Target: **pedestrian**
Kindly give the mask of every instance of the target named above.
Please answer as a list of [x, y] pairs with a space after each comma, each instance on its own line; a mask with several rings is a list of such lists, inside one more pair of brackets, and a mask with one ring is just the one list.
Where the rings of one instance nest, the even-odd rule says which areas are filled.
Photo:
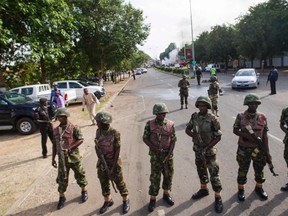
[[[238, 185], [238, 201], [245, 201], [244, 187], [247, 182], [247, 173], [248, 173], [251, 161], [251, 159], [253, 163], [254, 173], [256, 183], [255, 190], [256, 193], [261, 199], [266, 200], [268, 199], [268, 195], [263, 189], [262, 185], [265, 181], [264, 174], [263, 170], [266, 164], [266, 160], [269, 159], [271, 162], [271, 157], [269, 152], [268, 141], [268, 129], [267, 120], [264, 114], [257, 111], [258, 105], [262, 104], [261, 103], [260, 98], [255, 94], [251, 94], [245, 95], [244, 104], [248, 106], [247, 110], [237, 115], [233, 128], [233, 133], [239, 137], [238, 142], [237, 157], [237, 161], [239, 166], [238, 171], [238, 175], [237, 179]], [[261, 142], [259, 146], [259, 141]]]
[[119, 156], [120, 152], [120, 133], [116, 130], [109, 126], [112, 122], [112, 115], [106, 112], [98, 112], [95, 118], [98, 128], [96, 131], [95, 143], [95, 147], [96, 153], [98, 157], [97, 168], [97, 172], [101, 187], [104, 199], [104, 203], [100, 210], [100, 215], [106, 212], [108, 208], [114, 204], [111, 195], [110, 190], [110, 186], [109, 181], [111, 181], [113, 186], [115, 190], [114, 181], [122, 197], [123, 201], [122, 210], [123, 214], [126, 214], [130, 208], [130, 204], [128, 196], [128, 190], [125, 182], [123, 176], [121, 165], [121, 160]]
[[[80, 129], [77, 125], [72, 124], [68, 119], [70, 116], [70, 114], [66, 108], [59, 108], [56, 112], [56, 116], [60, 124], [53, 130], [55, 142], [53, 144], [52, 167], [58, 168], [58, 173], [56, 181], [58, 183], [59, 201], [57, 205], [57, 209], [63, 208], [66, 200], [65, 193], [68, 185], [69, 173], [70, 169], [74, 170], [74, 175], [77, 183], [81, 188], [81, 201], [84, 202], [88, 199], [88, 195], [86, 187], [88, 183], [86, 179], [85, 172], [82, 163], [82, 158], [79, 151], [79, 147], [83, 142], [83, 138], [82, 133]], [[58, 155], [58, 166], [55, 158], [57, 153]]]
[[211, 77], [218, 75], [215, 73], [217, 72], [215, 66], [212, 66], [211, 70], [210, 71]]
[[188, 89], [190, 85], [186, 75], [183, 75], [181, 80], [178, 83], [178, 87], [180, 88], [179, 92], [180, 90], [179, 96], [180, 94], [180, 102], [181, 106], [180, 110], [184, 109], [183, 108], [184, 102], [185, 99], [185, 108], [188, 109], [188, 101], [189, 89]]
[[82, 100], [82, 110], [84, 113], [84, 108], [86, 104], [86, 107], [89, 114], [89, 116], [92, 122], [92, 125], [97, 125], [95, 124], [96, 108], [96, 104], [100, 104], [99, 100], [98, 99], [93, 93], [90, 92], [89, 93], [87, 88], [84, 88], [83, 91], [84, 92]]
[[40, 131], [41, 135], [42, 157], [45, 158], [47, 158], [47, 152], [48, 154], [47, 147], [47, 142], [48, 136], [53, 145], [54, 140], [53, 133], [53, 126], [51, 122], [52, 121], [52, 117], [48, 111], [48, 107], [47, 109], [48, 104], [48, 100], [45, 98], [40, 98], [40, 101], [39, 99], [40, 106], [38, 107], [37, 108], [38, 115], [36, 115], [36, 120], [39, 124]]
[[55, 93], [58, 92], [58, 94], [62, 96], [63, 98], [63, 95], [60, 89], [58, 89], [58, 86], [55, 82], [53, 85], [53, 88], [51, 92], [50, 101], [56, 103]]
[[202, 75], [201, 66], [197, 66], [196, 72], [196, 76], [198, 85], [201, 85], [201, 79]]
[[270, 87], [271, 91], [270, 95], [272, 95], [276, 94], [276, 82], [278, 79], [278, 72], [276, 68], [274, 67], [276, 66], [272, 66], [271, 70], [270, 70], [267, 80], [267, 84], [269, 80], [270, 82]]
[[216, 151], [217, 153], [216, 145], [221, 139], [222, 131], [221, 133], [220, 123], [217, 117], [213, 114], [208, 111], [211, 107], [211, 102], [209, 98], [203, 96], [199, 96], [195, 104], [199, 111], [192, 114], [191, 118], [186, 127], [185, 131], [188, 136], [192, 137], [193, 144], [193, 150], [195, 153], [195, 163], [197, 168], [197, 172], [200, 180], [200, 190], [192, 195], [191, 199], [197, 200], [206, 196], [209, 195], [209, 191], [207, 185], [209, 181], [208, 174], [209, 170], [211, 184], [215, 194], [215, 204], [214, 208], [217, 213], [221, 213], [223, 210], [223, 205], [221, 195], [222, 185], [220, 180], [219, 171], [219, 165], [216, 159]]
[[131, 68], [133, 79], [134, 81], [136, 78], [135, 71], [132, 69]]
[[156, 115], [156, 118], [151, 120], [147, 121], [144, 131], [143, 138], [144, 143], [149, 147], [149, 151], [151, 168], [150, 181], [149, 193], [150, 197], [150, 201], [148, 207], [149, 212], [153, 212], [155, 208], [156, 202], [156, 198], [159, 192], [161, 179], [161, 172], [163, 175], [163, 180], [162, 184], [163, 194], [163, 200], [170, 206], [174, 205], [174, 201], [170, 195], [169, 191], [171, 191], [172, 186], [172, 182], [174, 171], [174, 165], [173, 152], [176, 140], [177, 140], [173, 122], [165, 118], [167, 113], [169, 112], [166, 104], [162, 103], [156, 103], [153, 108], [153, 115]]
[[212, 105], [211, 109], [213, 114], [215, 114], [218, 118], [219, 116], [218, 109], [218, 105], [219, 95], [223, 94], [222, 93], [222, 91], [220, 85], [216, 76], [212, 76], [211, 79], [211, 83], [210, 83], [208, 91], [208, 95], [211, 101]]
[[60, 95], [58, 91], [55, 91], [54, 98], [54, 99], [56, 102], [57, 109], [58, 108], [65, 108], [65, 101], [62, 95]]
[[[288, 166], [288, 128], [288, 107], [287, 107], [282, 110], [280, 121], [280, 126], [281, 130], [285, 133], [285, 136], [283, 142], [285, 146], [284, 149], [284, 157], [286, 164], [287, 168]], [[282, 191], [288, 191], [288, 183], [286, 183], [286, 185], [282, 187], [281, 188]]]

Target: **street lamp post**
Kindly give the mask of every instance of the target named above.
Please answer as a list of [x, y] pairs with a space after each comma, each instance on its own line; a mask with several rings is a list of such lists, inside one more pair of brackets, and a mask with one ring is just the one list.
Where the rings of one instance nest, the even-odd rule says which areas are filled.
[[[193, 29], [192, 14], [192, 9], [191, 0], [189, 0], [190, 6], [190, 16], [191, 28], [191, 32], [192, 46], [192, 59], [194, 63], [195, 61], [195, 53], [194, 46], [193, 33]], [[195, 68], [193, 64], [193, 72], [195, 73], [194, 67]]]

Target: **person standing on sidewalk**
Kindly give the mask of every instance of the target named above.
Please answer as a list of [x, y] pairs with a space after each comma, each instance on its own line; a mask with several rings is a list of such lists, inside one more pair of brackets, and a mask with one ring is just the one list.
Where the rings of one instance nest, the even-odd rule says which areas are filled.
[[202, 70], [200, 66], [197, 66], [196, 72], [196, 76], [198, 85], [201, 85], [201, 83], [202, 71], [200, 70]]
[[270, 95], [272, 95], [276, 94], [276, 82], [278, 79], [278, 72], [276, 68], [274, 67], [276, 66], [272, 66], [271, 70], [270, 70], [267, 80], [267, 84], [269, 80], [270, 81], [270, 85], [271, 91]]
[[[80, 128], [77, 126], [72, 124], [67, 118], [71, 115], [66, 108], [59, 108], [56, 112], [56, 116], [60, 124], [53, 130], [55, 142], [53, 144], [52, 167], [58, 168], [58, 175], [56, 181], [58, 183], [59, 201], [57, 206], [57, 210], [63, 208], [66, 200], [65, 193], [68, 185], [69, 175], [70, 168], [74, 171], [74, 175], [78, 185], [81, 187], [81, 201], [84, 202], [88, 199], [88, 195], [86, 187], [88, 183], [86, 179], [85, 172], [82, 163], [82, 158], [79, 151], [78, 147], [83, 143], [83, 137]], [[58, 155], [58, 166], [55, 158], [57, 153]]]
[[251, 93], [245, 96], [244, 105], [248, 105], [248, 109], [242, 113], [239, 113], [236, 118], [233, 128], [233, 133], [240, 137], [238, 138], [237, 161], [239, 166], [238, 171], [237, 184], [238, 182], [238, 201], [245, 201], [244, 187], [247, 182], [247, 173], [248, 173], [251, 161], [253, 161], [254, 173], [255, 171], [254, 178], [256, 183], [254, 192], [263, 200], [268, 200], [268, 195], [263, 189], [262, 184], [265, 182], [264, 173], [263, 171], [267, 160], [271, 160], [271, 156], [269, 152], [268, 139], [268, 128], [266, 116], [262, 113], [257, 112], [258, 105], [262, 104], [261, 103], [259, 96]]
[[39, 116], [36, 117], [36, 120], [39, 124], [41, 136], [41, 138], [42, 154], [43, 158], [47, 158], [47, 142], [48, 136], [53, 145], [54, 140], [53, 131], [52, 118], [49, 114], [47, 106], [48, 104], [48, 100], [45, 98], [40, 98], [39, 103], [40, 101], [40, 105], [37, 109]]
[[197, 167], [197, 171], [200, 181], [200, 190], [194, 194], [193, 194], [191, 199], [197, 200], [209, 195], [209, 191], [207, 185], [209, 181], [208, 174], [209, 170], [211, 184], [213, 189], [215, 193], [215, 204], [214, 208], [217, 213], [221, 213], [223, 210], [223, 205], [221, 196], [222, 186], [220, 179], [219, 172], [219, 165], [216, 159], [216, 151], [217, 153], [216, 145], [221, 139], [222, 133], [220, 129], [220, 123], [217, 117], [213, 114], [207, 111], [211, 108], [211, 100], [207, 97], [199, 96], [194, 106], [200, 110], [192, 114], [191, 118], [186, 127], [185, 132], [188, 136], [192, 137], [193, 144], [193, 150], [195, 153], [195, 163]]
[[185, 99], [185, 105], [186, 107], [184, 108], [188, 109], [188, 101], [189, 89], [188, 89], [190, 85], [189, 81], [187, 80], [187, 76], [185, 75], [184, 74], [182, 78], [178, 83], [178, 87], [180, 88], [179, 92], [180, 90], [179, 96], [180, 94], [180, 102], [181, 106], [180, 110], [184, 109], [183, 108], [184, 102]]
[[82, 100], [82, 110], [84, 113], [84, 109], [85, 105], [86, 105], [89, 116], [92, 122], [92, 125], [97, 125], [95, 124], [96, 108], [96, 104], [100, 104], [99, 100], [97, 98], [93, 93], [90, 92], [89, 93], [87, 88], [84, 88], [83, 91], [84, 92]]
[[97, 166], [97, 172], [101, 187], [104, 199], [104, 203], [100, 210], [100, 215], [106, 212], [108, 208], [114, 204], [111, 196], [110, 187], [110, 180], [115, 190], [114, 181], [118, 190], [119, 190], [123, 200], [122, 210], [123, 214], [127, 214], [130, 208], [130, 204], [128, 196], [128, 190], [125, 182], [123, 176], [121, 164], [121, 160], [119, 156], [120, 152], [120, 133], [116, 130], [109, 126], [112, 122], [112, 117], [109, 113], [105, 112], [98, 112], [95, 118], [98, 128], [96, 131], [95, 144], [95, 150], [98, 157]]
[[176, 140], [177, 140], [174, 126], [174, 122], [171, 121], [165, 118], [167, 113], [169, 112], [166, 104], [162, 103], [156, 103], [153, 108], [153, 115], [156, 115], [156, 118], [151, 120], [147, 121], [144, 131], [143, 137], [143, 141], [149, 148], [150, 161], [151, 167], [150, 182], [149, 193], [150, 197], [150, 201], [148, 207], [148, 212], [153, 212], [155, 208], [156, 202], [156, 198], [159, 192], [160, 186], [161, 176], [161, 172], [163, 175], [163, 180], [162, 184], [163, 194], [163, 199], [168, 205], [172, 206], [174, 205], [174, 201], [169, 193], [172, 187], [172, 182], [174, 171], [174, 165], [173, 152]]
[[[284, 158], [286, 163], [286, 167], [288, 167], [288, 107], [287, 107], [282, 110], [282, 111], [280, 119], [280, 126], [281, 130], [285, 133], [285, 136], [283, 142], [285, 146], [284, 149]], [[286, 183], [285, 186], [281, 187], [281, 190], [284, 191], [288, 191], [288, 183]]]

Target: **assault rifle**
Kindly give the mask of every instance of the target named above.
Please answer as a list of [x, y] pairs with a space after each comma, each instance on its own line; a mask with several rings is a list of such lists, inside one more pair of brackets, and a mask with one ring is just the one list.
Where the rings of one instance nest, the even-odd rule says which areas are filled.
[[198, 125], [196, 125], [195, 128], [195, 130], [199, 144], [200, 144], [201, 154], [200, 158], [203, 160], [204, 166], [205, 167], [207, 166], [206, 161], [206, 159], [204, 149], [204, 143], [201, 137]]
[[97, 155], [101, 162], [101, 164], [102, 164], [107, 175], [109, 180], [110, 180], [113, 188], [116, 194], [117, 193], [118, 193], [114, 184], [114, 182], [109, 170], [109, 168], [105, 159], [102, 149], [97, 146], [98, 144], [98, 142], [96, 138], [95, 139], [94, 141], [96, 145], [95, 146], [95, 150]]
[[61, 135], [60, 136], [60, 151], [58, 151], [58, 156], [61, 163], [61, 169], [64, 175], [64, 179], [67, 179], [68, 178], [67, 174], [67, 170], [66, 165], [64, 152], [63, 145], [64, 142]]
[[[168, 175], [169, 175], [168, 170], [168, 161], [163, 162], [165, 161], [163, 161], [162, 164], [162, 168], [164, 176], [164, 180], [167, 181], [169, 180]], [[161, 139], [162, 135], [159, 133], [157, 133], [158, 141], [158, 143], [161, 154], [162, 159], [164, 160], [165, 159], [167, 155], [165, 151], [164, 153], [161, 143]]]
[[251, 126], [252, 125], [247, 125], [246, 128], [250, 134], [251, 134], [254, 139], [256, 139], [256, 142], [258, 146], [263, 153], [266, 159], [266, 161], [268, 165], [270, 171], [273, 175], [274, 176], [278, 176], [278, 174], [274, 172], [274, 166], [271, 159], [268, 156], [268, 154], [266, 148], [265, 148], [262, 140], [261, 137], [256, 136], [256, 135], [253, 130]]

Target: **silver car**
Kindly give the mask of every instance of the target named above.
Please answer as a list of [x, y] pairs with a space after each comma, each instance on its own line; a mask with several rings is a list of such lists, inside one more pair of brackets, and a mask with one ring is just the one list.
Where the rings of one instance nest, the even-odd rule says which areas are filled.
[[260, 73], [256, 73], [258, 72], [253, 68], [245, 68], [237, 71], [237, 72], [232, 80], [232, 88], [258, 88], [256, 87], [260, 84], [259, 75], [260, 77]]

